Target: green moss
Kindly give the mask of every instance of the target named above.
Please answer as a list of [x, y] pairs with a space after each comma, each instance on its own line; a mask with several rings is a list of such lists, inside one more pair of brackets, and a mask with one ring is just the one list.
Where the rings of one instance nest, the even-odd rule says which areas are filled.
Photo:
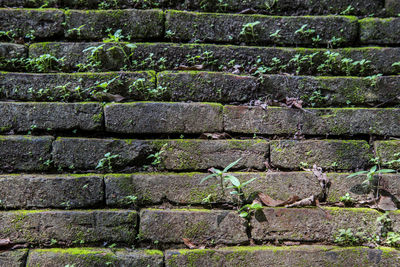
[[54, 253], [61, 254], [80, 255], [97, 254], [101, 254], [109, 252], [108, 251], [104, 249], [105, 250], [101, 250], [97, 248], [91, 248], [85, 247], [87, 248], [68, 248], [64, 249], [60, 248], [44, 249], [36, 249], [35, 252], [42, 253]]
[[144, 250], [144, 253], [151, 256], [155, 255], [160, 256], [164, 256], [163, 252], [158, 250]]

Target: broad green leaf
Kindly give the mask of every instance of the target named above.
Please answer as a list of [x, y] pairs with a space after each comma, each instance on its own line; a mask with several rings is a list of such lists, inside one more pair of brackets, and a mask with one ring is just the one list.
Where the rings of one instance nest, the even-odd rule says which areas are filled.
[[248, 212], [241, 212], [239, 215], [240, 217], [245, 218], [248, 216]]
[[200, 184], [209, 179], [213, 177], [219, 176], [218, 175], [214, 173], [214, 174], [209, 175], [203, 178], [200, 182]]
[[242, 158], [240, 158], [234, 162], [231, 163], [221, 172], [225, 173], [240, 161]]
[[243, 187], [257, 179], [258, 178], [253, 178], [245, 182], [241, 185]]
[[230, 175], [228, 175], [224, 177], [225, 179], [230, 181], [235, 187], [239, 187], [240, 186], [240, 182], [237, 177]]
[[391, 169], [382, 169], [376, 172], [377, 173], [390, 173], [397, 172], [395, 170]]
[[365, 174], [369, 172], [367, 171], [361, 171], [354, 173], [346, 177], [349, 178], [363, 174]]

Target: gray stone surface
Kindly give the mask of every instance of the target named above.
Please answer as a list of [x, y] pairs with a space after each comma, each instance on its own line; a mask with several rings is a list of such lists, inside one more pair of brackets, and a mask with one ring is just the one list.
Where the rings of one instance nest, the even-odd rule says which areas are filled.
[[[396, 160], [400, 160], [400, 141], [398, 140], [391, 140], [389, 141], [375, 141], [374, 144], [374, 149], [377, 157], [379, 157], [382, 164], [387, 167], [394, 168], [400, 168], [400, 163]], [[398, 162], [393, 162], [393, 163], [389, 165], [387, 164], [392, 161], [396, 161]]]
[[400, 18], [367, 18], [360, 21], [360, 39], [363, 44], [393, 45], [400, 44]]
[[21, 250], [8, 251], [0, 252], [0, 266], [9, 267], [20, 267], [25, 266], [26, 258], [28, 255], [28, 250], [26, 249], [19, 249]]
[[6, 132], [11, 130], [17, 132], [23, 132], [39, 130], [42, 131], [49, 131], [53, 130], [58, 131], [63, 131], [77, 129], [87, 131], [92, 131], [101, 130], [103, 125], [103, 107], [98, 103], [26, 103], [0, 102], [0, 112], [2, 115], [0, 118], [0, 132]]
[[[128, 9], [124, 10], [96, 10], [86, 11], [72, 10], [66, 11], [66, 25], [65, 36], [70, 39], [89, 40], [97, 40], [108, 37], [108, 34], [113, 34], [118, 30], [122, 30], [121, 34], [126, 37], [134, 38], [135, 40], [146, 39], [152, 39], [161, 37], [163, 32], [163, 12], [160, 10], [143, 10]], [[110, 28], [111, 32], [107, 32]]]
[[285, 240], [300, 241], [320, 241], [332, 244], [339, 229], [351, 229], [353, 235], [359, 231], [371, 234], [379, 230], [375, 219], [381, 215], [378, 211], [371, 209], [358, 209], [332, 208], [324, 207], [324, 211], [318, 208], [291, 208], [265, 208], [251, 219], [252, 231], [251, 229], [252, 238], [261, 241]]
[[303, 168], [312, 168], [313, 164], [317, 164], [321, 168], [328, 169], [349, 170], [367, 167], [370, 164], [369, 161], [372, 156], [370, 152], [370, 147], [366, 141], [356, 140], [319, 140], [291, 141], [282, 140], [280, 141], [271, 141], [271, 163], [274, 167], [295, 170]]
[[15, 37], [20, 37], [24, 38], [28, 33], [34, 37], [42, 39], [47, 38], [54, 38], [62, 36], [63, 32], [64, 12], [60, 10], [50, 9], [34, 10], [36, 9], [0, 9], [0, 31], [7, 31], [11, 30]]
[[247, 241], [248, 239], [245, 226], [246, 222], [243, 218], [239, 217], [238, 213], [233, 211], [191, 209], [187, 210], [181, 209], [171, 210], [149, 209], [143, 209], [140, 214], [140, 227], [139, 234], [143, 240], [150, 241], [157, 241], [163, 243], [183, 243], [182, 238], [188, 238], [193, 242], [199, 244], [211, 244], [212, 242], [216, 244], [239, 244]]
[[141, 72], [120, 72], [98, 73], [76, 73], [72, 74], [64, 73], [48, 73], [44, 74], [24, 73], [14, 73], [8, 72], [0, 73], [0, 98], [10, 100], [33, 101], [59, 101], [66, 102], [89, 101], [104, 101], [106, 102], [116, 100], [115, 96], [119, 95], [127, 99], [145, 100], [145, 94], [137, 88], [130, 90], [131, 84], [141, 84], [140, 89], [145, 90], [155, 88], [155, 72], [151, 71]]
[[246, 168], [255, 169], [265, 169], [265, 162], [267, 161], [269, 153], [269, 143], [263, 140], [210, 140], [191, 139], [187, 140], [175, 140], [167, 141], [157, 140], [152, 143], [160, 148], [165, 144], [167, 144], [161, 156], [161, 162], [160, 166], [168, 170], [206, 170], [212, 167], [220, 168], [224, 168], [241, 157], [243, 159], [230, 170], [238, 170]]
[[0, 70], [14, 70], [20, 68], [23, 60], [26, 58], [28, 49], [23, 45], [10, 43], [0, 42]]
[[393, 17], [398, 16], [399, 13], [400, 15], [400, 2], [396, 0], [385, 0], [385, 8], [386, 14]]
[[[180, 205], [195, 204], [201, 204], [204, 198], [210, 196], [210, 202], [217, 203], [234, 202], [229, 193], [233, 189], [227, 189], [224, 195], [222, 192], [218, 180], [213, 178], [200, 184], [202, 179], [208, 175], [208, 173], [137, 173], [135, 174], [113, 174], [105, 176], [106, 200], [108, 206], [130, 206], [129, 196], [136, 196], [138, 199], [135, 204], [161, 204], [164, 199]], [[258, 192], [262, 192], [278, 200], [285, 200], [294, 195], [304, 198], [321, 193], [321, 188], [316, 178], [311, 173], [301, 172], [282, 173], [278, 172], [274, 173], [268, 173], [251, 172], [247, 173], [230, 173], [243, 182], [247, 181], [253, 178], [258, 178], [243, 188], [243, 192], [246, 198], [250, 197], [252, 193]], [[348, 192], [344, 191], [343, 195]]]
[[0, 170], [9, 172], [16, 171], [23, 171], [27, 172], [32, 171], [43, 171], [49, 168], [51, 161], [51, 149], [53, 137], [49, 136], [0, 136]]
[[28, 243], [33, 245], [44, 244], [49, 245], [52, 239], [56, 240], [58, 246], [69, 246], [75, 244], [103, 244], [103, 242], [133, 244], [135, 239], [136, 233], [137, 214], [135, 211], [121, 210], [80, 210], [76, 211], [42, 210], [34, 210], [30, 211], [4, 211], [0, 212], [0, 239], [8, 238], [14, 243]]
[[293, 108], [279, 108], [271, 107], [264, 109], [260, 107], [230, 106], [224, 106], [224, 128], [226, 132], [241, 133], [254, 133], [274, 135], [293, 135], [297, 132], [307, 135], [319, 135], [323, 136], [330, 135], [338, 136], [343, 135], [356, 135], [369, 134], [387, 136], [400, 136], [400, 109], [387, 109], [377, 108], [369, 109], [362, 108], [358, 109], [352, 108], [312, 109], [301, 110]]
[[78, 266], [91, 266], [95, 267], [110, 266], [136, 266], [140, 267], [155, 266], [163, 267], [163, 252], [156, 250], [143, 250], [121, 249], [88, 248], [87, 248], [72, 248], [68, 249], [37, 249], [30, 251], [27, 263], [30, 266], [53, 267], [59, 266], [62, 267], [69, 265]]
[[281, 247], [263, 246], [241, 247], [230, 247], [217, 249], [193, 250], [172, 250], [166, 251], [166, 256], [165, 261], [167, 267], [190, 266], [208, 266], [212, 267], [223, 266], [231, 267], [238, 266], [253, 266], [260, 267], [268, 265], [272, 267], [285, 266], [344, 266], [348, 267], [353, 266], [396, 266], [400, 264], [398, 249], [391, 248], [343, 247], [313, 245], [313, 246], [306, 245], [300, 246]]
[[157, 133], [172, 133], [191, 134], [207, 132], [223, 132], [223, 116], [222, 114], [223, 106], [219, 104], [195, 103], [173, 103], [155, 102], [151, 103], [147, 102], [134, 102], [132, 103], [121, 104], [115, 103], [106, 105], [104, 109], [106, 131], [118, 133], [146, 134]]
[[[234, 65], [239, 65], [243, 67], [240, 73], [254, 72], [258, 65], [262, 65], [273, 68], [267, 73], [277, 73], [281, 72], [317, 75], [346, 75], [346, 68], [341, 60], [347, 58], [355, 61], [368, 60], [372, 62], [364, 65], [365, 70], [361, 71], [360, 65], [351, 69], [350, 74], [354, 76], [365, 76], [379, 73], [387, 75], [399, 73], [391, 64], [400, 61], [400, 47], [366, 47], [337, 49], [333, 51], [327, 49], [262, 47], [226, 46], [207, 44], [182, 44], [160, 43], [135, 43], [136, 47], [132, 56], [132, 64], [127, 68], [136, 70], [147, 69], [159, 70], [173, 69], [182, 64], [187, 66], [202, 65], [204, 70], [227, 71], [234, 71]], [[87, 57], [91, 52], [81, 52], [89, 47], [104, 46], [99, 56], [102, 64], [97, 70], [118, 70], [127, 64], [122, 53], [116, 49], [107, 51], [112, 45], [108, 43], [37, 43], [29, 46], [29, 53], [33, 56], [50, 53], [60, 58], [65, 55], [64, 66], [67, 71], [78, 70], [77, 63], [87, 63]], [[327, 51], [340, 53], [331, 63], [331, 68], [316, 69], [328, 59]], [[302, 57], [312, 57], [312, 65], [307, 59], [296, 64], [296, 60], [290, 62], [297, 53]], [[280, 59], [280, 64], [272, 64], [272, 58]], [[281, 71], [280, 66], [285, 66]], [[163, 58], [162, 63], [159, 58]], [[129, 48], [127, 51], [130, 55]]]
[[[349, 17], [332, 16], [322, 17], [312, 16], [296, 17], [274, 17], [258, 15], [229, 15], [200, 13], [181, 11], [166, 11], [166, 31], [171, 31], [174, 39], [181, 41], [199, 40], [204, 42], [231, 43], [237, 44], [243, 42], [249, 43], [266, 44], [303, 45], [328, 45], [333, 37], [340, 39], [340, 45], [351, 45], [356, 41], [358, 32], [358, 25], [356, 17]], [[279, 30], [279, 37], [270, 36]], [[313, 41], [311, 38], [320, 37], [319, 41]]]
[[[59, 168], [73, 170], [95, 170], [101, 160], [104, 164], [100, 167], [96, 169], [106, 172], [112, 172], [124, 167], [143, 165], [145, 158], [151, 153], [152, 148], [148, 142], [137, 140], [120, 139], [76, 138], [64, 138], [60, 137], [53, 143], [52, 158], [53, 156], [54, 165]], [[105, 154], [110, 153], [108, 158]]]
[[0, 191], [1, 207], [14, 209], [17, 208], [78, 208], [91, 207], [102, 204], [104, 195], [103, 181], [103, 177], [98, 175], [55, 175], [15, 174], [13, 175], [0, 175]]

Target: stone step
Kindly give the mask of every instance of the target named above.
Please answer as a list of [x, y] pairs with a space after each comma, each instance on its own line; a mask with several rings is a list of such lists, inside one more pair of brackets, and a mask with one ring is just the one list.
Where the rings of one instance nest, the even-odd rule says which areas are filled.
[[[111, 207], [136, 207], [146, 205], [159, 205], [165, 200], [180, 205], [197, 205], [211, 203], [221, 204], [226, 203], [234, 203], [235, 199], [230, 195], [231, 189], [223, 191], [220, 187], [219, 180], [214, 178], [201, 183], [202, 179], [210, 173], [193, 172], [195, 173], [143, 173], [121, 174], [61, 174], [57, 175], [27, 174], [0, 175], [0, 208], [8, 209], [53, 208], [70, 209], [100, 207], [104, 205]], [[318, 195], [323, 191], [316, 177], [310, 172], [230, 172], [243, 183], [251, 179], [257, 179], [242, 188], [245, 199], [251, 199], [255, 193], [262, 192], [276, 199], [283, 201], [297, 195], [300, 199]], [[351, 173], [326, 173], [331, 183], [327, 196], [327, 202], [339, 202], [341, 197], [348, 193], [355, 200], [364, 200], [368, 198], [368, 192], [362, 189], [361, 183], [368, 178], [364, 175], [351, 178], [346, 177]], [[399, 174], [388, 174], [382, 176], [382, 182], [393, 196], [400, 199]]]
[[100, 248], [86, 247], [84, 248], [75, 248], [61, 249], [57, 248], [51, 249], [38, 249], [30, 250], [27, 260], [27, 266], [36, 266], [51, 267], [62, 266], [60, 267], [69, 266], [133, 266], [144, 267], [149, 266], [160, 267], [164, 266], [163, 252], [158, 250], [145, 250], [123, 249], [108, 249]]
[[[338, 16], [318, 16], [312, 17], [308, 16], [300, 17], [274, 17], [258, 15], [233, 15], [217, 14], [212, 16], [208, 13], [201, 13], [182, 11], [166, 11], [166, 31], [171, 33], [171, 39], [186, 42], [192, 40], [199, 40], [199, 42], [214, 43], [227, 43], [238, 44], [242, 43], [251, 44], [274, 44], [294, 46], [299, 45], [316, 46], [332, 44], [333, 37], [339, 42], [334, 42], [335, 46], [353, 45], [357, 41], [358, 29], [357, 18], [348, 16], [344, 17]], [[342, 31], [336, 31], [339, 27]]]
[[66, 102], [89, 101], [102, 101], [106, 102], [115, 100], [115, 95], [119, 95], [126, 99], [147, 100], [151, 98], [156, 99], [150, 92], [156, 89], [155, 71], [138, 72], [120, 72], [98, 73], [75, 73], [71, 74], [65, 73], [47, 73], [43, 74], [25, 73], [18, 73], [4, 72], [0, 73], [0, 98], [8, 100], [37, 101], [57, 101]]
[[16, 211], [0, 211], [0, 239], [4, 239], [9, 238], [12, 243], [26, 243], [34, 245], [50, 245], [51, 242], [54, 245], [66, 246], [88, 244], [103, 244], [103, 242], [118, 243], [132, 245], [136, 238], [137, 212], [129, 210], [76, 210], [72, 211], [58, 210], [20, 210]]
[[[364, 238], [375, 233], [379, 233], [381, 225], [376, 220], [382, 214], [375, 210], [364, 208], [338, 208], [324, 207], [323, 209], [315, 208], [265, 208], [255, 213], [250, 219], [251, 231], [251, 237], [258, 242], [275, 241], [323, 242], [327, 244], [333, 244], [336, 236], [340, 229], [350, 229], [351, 233], [363, 232]], [[183, 243], [182, 238], [189, 238], [194, 244], [207, 245], [211, 243], [220, 244], [242, 244], [248, 241], [246, 233], [246, 221], [235, 211], [191, 209], [142, 209], [140, 213], [140, 227], [139, 234], [143, 241], [175, 244]], [[399, 225], [398, 220], [399, 212], [391, 212], [388, 216], [393, 222], [393, 228], [398, 229]]]
[[[393, 168], [400, 168], [400, 140], [392, 140], [388, 141], [378, 141], [374, 142], [374, 149], [382, 164], [383, 164], [388, 167]], [[392, 162], [391, 165], [387, 163]]]
[[[236, 12], [251, 8], [257, 12], [265, 14], [303, 15], [318, 14], [333, 14], [362, 15], [381, 14], [383, 6], [381, 1], [375, 0], [346, 0], [333, 2], [325, 0], [316, 2], [311, 0], [303, 0], [294, 2], [289, 0], [282, 0], [278, 1], [270, 0], [266, 1], [262, 0], [251, 0], [243, 1], [237, 0], [211, 1], [185, 0], [186, 1], [170, 0], [163, 0], [137, 1], [121, 0], [117, 1], [107, 0], [93, 0], [89, 1], [69, 0], [38, 0], [34, 1], [26, 0], [1, 0], [0, 7], [29, 7], [33, 8], [46, 7], [62, 7], [86, 9], [110, 9], [133, 8], [139, 9], [158, 8], [171, 8], [183, 10], [198, 10], [210, 12]], [[392, 0], [386, 0], [387, 14], [397, 15], [393, 9], [396, 3]]]
[[365, 44], [390, 45], [396, 45], [400, 43], [400, 18], [389, 18], [385, 19], [371, 18], [366, 18], [360, 21], [360, 38], [362, 43]]
[[301, 246], [291, 246], [287, 247], [263, 246], [239, 247], [229, 247], [217, 249], [208, 249], [202, 250], [198, 249], [192, 250], [169, 250], [165, 252], [165, 263], [167, 267], [190, 266], [208, 266], [212, 267], [223, 266], [251, 266], [260, 267], [268, 265], [272, 267], [285, 266], [383, 266], [396, 266], [400, 264], [399, 253], [397, 249], [384, 247], [371, 248], [365, 247], [344, 247], [313, 245], [305, 245]]
[[[158, 71], [175, 69], [182, 65], [192, 67], [196, 65], [204, 70], [221, 70], [226, 72], [253, 73], [259, 68], [259, 73], [285, 73], [319, 75], [345, 75], [366, 76], [376, 74], [382, 74], [387, 75], [398, 74], [400, 70], [394, 64], [400, 61], [400, 47], [371, 47], [332, 49], [301, 48], [263, 47], [233, 46], [206, 44], [141, 43], [133, 43], [134, 46], [126, 47], [127, 43], [73, 43], [51, 42], [49, 43], [35, 43], [29, 46], [29, 57], [34, 58], [49, 54], [60, 60], [59, 64], [54, 63], [46, 68], [50, 69], [68, 71], [112, 71], [124, 69], [133, 70], [145, 70], [150, 69]], [[125, 56], [132, 53], [132, 58]], [[92, 53], [96, 56], [93, 60]]]
[[272, 75], [253, 76], [249, 75], [237, 75], [225, 72], [189, 71], [164, 71], [157, 74], [153, 71], [139, 71], [134, 72], [77, 73], [71, 74], [66, 73], [48, 74], [6, 72], [0, 73], [0, 98], [6, 100], [35, 101], [60, 101], [64, 102], [95, 101], [109, 102], [121, 99], [125, 101], [151, 100], [208, 102], [228, 103], [237, 102], [248, 102], [260, 98], [266, 98], [272, 100], [281, 100], [287, 97], [294, 97], [303, 100], [303, 107], [354, 106], [380, 104], [391, 105], [400, 103], [399, 92], [400, 76], [381, 76], [373, 78], [351, 77]]

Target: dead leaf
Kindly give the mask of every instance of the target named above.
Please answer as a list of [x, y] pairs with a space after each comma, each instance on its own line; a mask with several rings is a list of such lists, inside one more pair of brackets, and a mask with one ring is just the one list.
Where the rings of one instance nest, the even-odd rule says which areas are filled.
[[286, 241], [282, 243], [285, 245], [288, 246], [296, 246], [302, 244], [300, 242]]
[[202, 139], [215, 140], [227, 139], [231, 139], [233, 137], [226, 133], [204, 133], [198, 138]]
[[263, 193], [259, 193], [258, 196], [263, 204], [270, 207], [274, 207], [283, 206], [294, 203], [300, 199], [298, 196], [294, 196], [288, 197], [290, 198], [285, 201], [275, 200], [269, 196]]
[[5, 246], [7, 246], [11, 244], [11, 242], [9, 238], [5, 239], [0, 239], [0, 247]]
[[204, 66], [203, 64], [199, 65], [189, 66], [184, 65], [180, 65], [177, 67], [173, 69], [175, 70], [201, 70], [205, 67]]
[[17, 244], [12, 247], [11, 250], [19, 249], [24, 248], [26, 248], [30, 245], [27, 243], [23, 244]]
[[317, 205], [316, 204], [316, 199], [314, 195], [313, 195], [309, 197], [301, 200], [289, 205], [284, 206], [288, 208], [296, 207], [313, 206]]
[[239, 12], [239, 14], [255, 14], [258, 12], [252, 8], [248, 8], [246, 9], [245, 9]]
[[183, 241], [186, 246], [190, 249], [195, 249], [198, 247], [192, 243], [188, 238], [182, 238]]
[[303, 101], [298, 98], [292, 98], [286, 97], [286, 105], [291, 108], [294, 107], [299, 109], [303, 109], [302, 107]]
[[378, 209], [385, 211], [392, 211], [397, 210], [397, 206], [396, 205], [391, 198], [392, 197], [386, 196], [380, 196], [377, 205]]

